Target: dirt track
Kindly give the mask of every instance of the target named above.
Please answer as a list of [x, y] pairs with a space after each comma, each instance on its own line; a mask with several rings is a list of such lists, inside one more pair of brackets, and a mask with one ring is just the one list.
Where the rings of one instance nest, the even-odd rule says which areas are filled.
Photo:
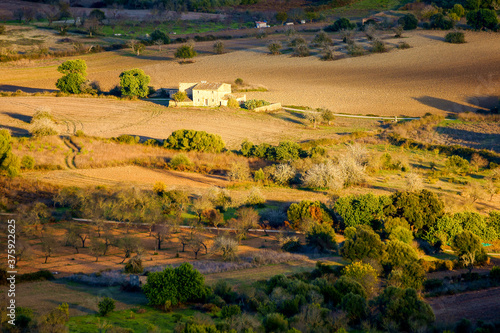
[[[172, 45], [161, 53], [152, 48], [141, 57], [131, 56], [128, 50], [81, 56], [88, 64], [89, 79], [99, 81], [104, 89], [109, 89], [118, 83], [118, 76], [121, 71], [136, 67], [144, 69], [152, 78], [151, 84], [155, 87], [174, 87], [180, 82], [192, 82], [204, 80], [233, 82], [239, 76], [249, 83], [266, 85], [270, 92], [251, 92], [246, 95], [250, 98], [260, 98], [285, 104], [306, 105], [313, 107], [326, 107], [340, 113], [419, 116], [427, 112], [440, 113], [472, 111], [479, 106], [486, 107], [494, 101], [500, 90], [500, 34], [466, 32], [467, 43], [458, 45], [446, 43], [442, 40], [446, 32], [440, 31], [417, 31], [407, 33], [408, 38], [386, 40], [394, 45], [403, 40], [411, 45], [412, 49], [404, 50], [394, 49], [387, 53], [370, 55], [327, 62], [321, 60], [316, 56], [295, 59], [289, 55], [269, 56], [264, 46], [218, 55], [197, 57], [194, 64], [182, 65], [172, 59]], [[60, 75], [55, 69], [60, 61], [44, 67], [18, 68], [10, 64], [0, 65], [1, 72], [0, 85], [35, 88], [54, 89], [54, 83]], [[214, 42], [203, 42], [196, 45], [195, 49], [209, 49]], [[227, 41], [227, 48], [231, 49], [231, 41]], [[263, 41], [254, 39], [261, 46]]]

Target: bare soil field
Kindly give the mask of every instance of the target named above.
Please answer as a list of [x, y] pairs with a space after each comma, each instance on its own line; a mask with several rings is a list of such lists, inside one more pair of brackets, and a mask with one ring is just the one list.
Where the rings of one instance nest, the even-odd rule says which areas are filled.
[[172, 187], [190, 189], [208, 188], [214, 186], [219, 186], [224, 187], [228, 184], [227, 180], [222, 177], [213, 175], [205, 175], [167, 170], [152, 169], [136, 166], [124, 166], [120, 167], [115, 167], [95, 169], [60, 170], [56, 171], [25, 173], [25, 178], [46, 182], [57, 185], [66, 186], [72, 185], [83, 186], [104, 185], [113, 187], [135, 186], [151, 189], [156, 182], [162, 182]]
[[457, 322], [463, 318], [470, 319], [473, 323], [479, 320], [492, 321], [498, 320], [498, 315], [500, 312], [500, 288], [492, 288], [490, 289], [470, 292], [453, 295], [426, 299], [433, 309], [436, 316], [436, 322], [443, 323], [453, 323]]
[[[369, 55], [353, 58], [344, 58], [334, 61], [321, 61], [318, 55], [302, 58], [296, 58], [289, 55], [269, 56], [261, 40], [253, 39], [258, 47], [223, 54], [203, 56], [197, 58], [193, 64], [181, 65], [172, 59], [171, 54], [176, 45], [171, 45], [160, 53], [153, 48], [139, 57], [134, 56], [127, 50], [80, 56], [87, 61], [89, 79], [99, 81], [103, 89], [107, 90], [118, 84], [118, 75], [124, 70], [136, 67], [144, 69], [151, 77], [151, 84], [156, 88], [177, 86], [179, 82], [214, 81], [233, 82], [238, 76], [248, 82], [264, 85], [269, 92], [247, 92], [247, 98], [260, 98], [284, 104], [303, 105], [314, 107], [326, 107], [340, 113], [420, 116], [428, 112], [445, 114], [468, 111], [489, 106], [482, 102], [477, 105], [477, 101], [492, 100], [484, 97], [498, 96], [500, 80], [497, 74], [500, 70], [500, 35], [495, 33], [466, 32], [466, 44], [457, 45], [444, 42], [445, 31], [416, 31], [405, 33], [405, 38], [393, 42], [405, 41], [411, 45], [412, 49], [402, 50], [394, 49], [387, 53]], [[55, 70], [63, 58], [51, 65], [38, 67], [20, 68], [14, 64], [1, 64], [2, 75], [0, 86], [53, 90], [55, 82], [61, 75]], [[196, 45], [195, 49], [209, 48], [214, 42], [201, 42]], [[95, 106], [89, 99], [86, 103], [87, 110]], [[231, 48], [232, 41], [226, 41], [227, 49]], [[339, 57], [343, 54], [339, 47]]]

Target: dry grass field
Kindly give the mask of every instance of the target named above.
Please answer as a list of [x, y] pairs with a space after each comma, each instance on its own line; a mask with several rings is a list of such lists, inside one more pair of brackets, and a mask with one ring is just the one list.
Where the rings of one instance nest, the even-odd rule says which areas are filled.
[[[233, 43], [247, 43], [243, 49], [221, 55], [213, 55], [211, 48], [214, 42], [199, 42], [194, 48], [205, 54], [191, 64], [181, 65], [173, 59], [172, 54], [177, 45], [170, 45], [159, 52], [153, 47], [139, 57], [132, 55], [129, 50], [86, 55], [78, 57], [87, 60], [89, 79], [99, 81], [104, 90], [110, 89], [118, 83], [118, 75], [124, 70], [137, 67], [145, 70], [152, 78], [151, 84], [156, 88], [177, 86], [178, 82], [215, 81], [233, 82], [238, 76], [254, 84], [264, 85], [270, 91], [246, 93], [249, 98], [260, 98], [284, 104], [303, 105], [314, 107], [326, 107], [338, 112], [358, 114], [403, 115], [419, 116], [428, 112], [444, 114], [462, 112], [490, 106], [493, 96], [497, 96], [500, 83], [497, 73], [500, 69], [500, 35], [494, 33], [466, 32], [467, 43], [459, 45], [444, 42], [445, 31], [418, 31], [406, 32], [403, 39], [386, 39], [390, 46], [402, 41], [409, 43], [413, 48], [405, 50], [392, 49], [389, 53], [374, 54], [353, 58], [344, 58], [334, 61], [321, 61], [318, 55], [297, 59], [287, 54], [276, 56], [269, 56], [265, 47], [267, 40], [252, 39], [226, 41], [226, 48], [231, 51]], [[54, 90], [54, 83], [60, 75], [55, 68], [65, 59], [58, 59], [40, 66], [33, 64], [27, 68], [11, 63], [1, 64], [0, 89], [17, 87], [35, 89]], [[78, 107], [65, 106], [67, 111], [76, 112], [81, 109], [96, 110], [106, 103], [101, 100], [88, 99]], [[342, 47], [336, 35], [338, 55], [342, 56]], [[11, 112], [22, 107], [22, 102], [17, 104]], [[381, 38], [389, 38], [391, 33], [387, 33]], [[361, 42], [364, 37], [358, 36]]]

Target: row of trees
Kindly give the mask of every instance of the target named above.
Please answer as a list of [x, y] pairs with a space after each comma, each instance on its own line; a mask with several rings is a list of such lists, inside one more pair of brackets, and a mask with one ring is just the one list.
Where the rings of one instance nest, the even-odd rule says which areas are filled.
[[[87, 93], [96, 94], [99, 89], [97, 83], [86, 80], [87, 72], [87, 66], [85, 61], [80, 59], [66, 61], [59, 66], [57, 70], [64, 75], [56, 81], [56, 87], [63, 92], [73, 94]], [[120, 74], [120, 87], [121, 95], [131, 97], [147, 97], [150, 92], [149, 84], [150, 80], [150, 76], [146, 75], [142, 69], [131, 69]]]

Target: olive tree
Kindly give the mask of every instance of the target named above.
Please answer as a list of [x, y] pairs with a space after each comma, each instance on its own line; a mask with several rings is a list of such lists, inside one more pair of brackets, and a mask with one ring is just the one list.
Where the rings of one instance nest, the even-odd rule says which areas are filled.
[[122, 95], [132, 97], [145, 97], [149, 94], [149, 90], [150, 76], [146, 75], [142, 69], [136, 69], [138, 68], [125, 71], [120, 74], [120, 81], [121, 91]]
[[56, 81], [56, 87], [63, 92], [68, 93], [77, 94], [81, 93], [81, 85], [85, 82], [87, 66], [85, 61], [80, 59], [66, 61], [60, 65], [57, 70], [65, 75]]

